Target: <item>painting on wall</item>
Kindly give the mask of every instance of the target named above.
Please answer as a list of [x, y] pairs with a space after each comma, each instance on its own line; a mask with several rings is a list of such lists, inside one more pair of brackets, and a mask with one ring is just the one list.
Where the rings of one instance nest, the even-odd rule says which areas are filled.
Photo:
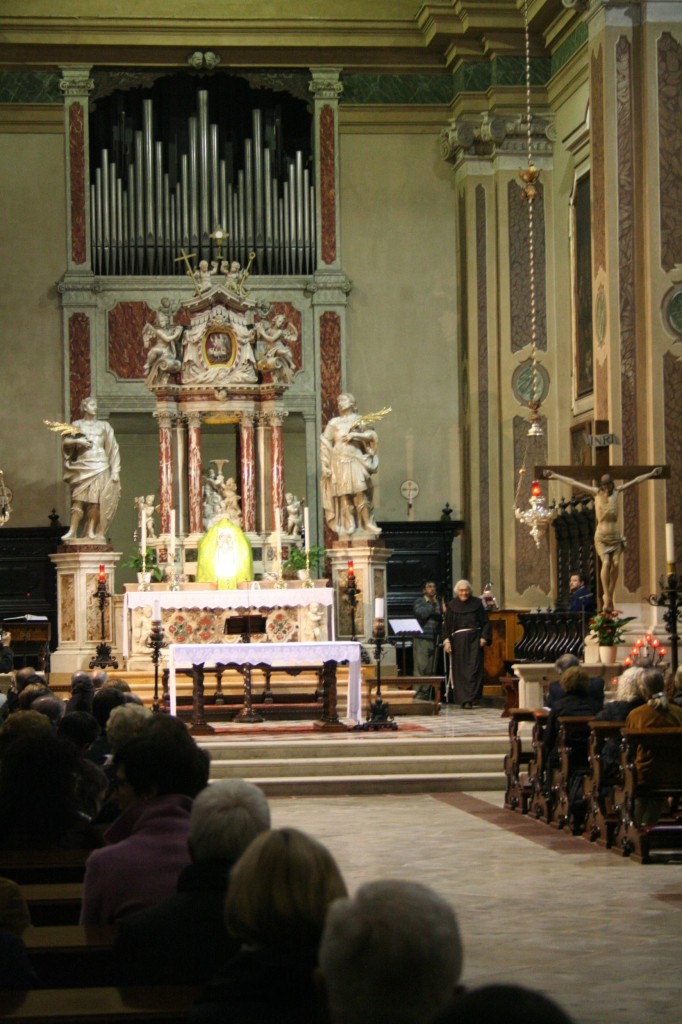
[[574, 304], [575, 398], [581, 398], [592, 393], [594, 389], [592, 298], [591, 221], [590, 196], [590, 178], [588, 173], [577, 179], [573, 198], [573, 280]]
[[571, 465], [575, 467], [585, 467], [594, 465], [594, 449], [588, 442], [588, 438], [593, 432], [593, 424], [591, 420], [586, 420], [571, 427]]

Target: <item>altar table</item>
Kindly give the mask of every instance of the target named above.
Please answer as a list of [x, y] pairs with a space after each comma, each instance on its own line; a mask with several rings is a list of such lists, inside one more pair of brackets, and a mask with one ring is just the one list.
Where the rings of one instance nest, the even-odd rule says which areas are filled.
[[161, 610], [218, 609], [271, 610], [279, 608], [289, 608], [306, 607], [317, 603], [327, 611], [329, 633], [334, 641], [334, 616], [330, 614], [334, 598], [334, 589], [327, 587], [312, 587], [260, 588], [253, 586], [244, 589], [214, 590], [201, 590], [197, 589], [173, 591], [169, 589], [144, 591], [128, 590], [124, 593], [122, 650], [123, 656], [127, 659], [134, 646], [131, 642], [132, 626], [132, 613], [137, 609], [145, 608], [151, 611], [157, 601]]
[[361, 646], [358, 642], [289, 643], [214, 644], [168, 644], [170, 714], [175, 715], [177, 710], [176, 668], [190, 668], [196, 665], [209, 664], [231, 664], [256, 666], [265, 664], [275, 668], [289, 666], [322, 667], [330, 663], [349, 663], [347, 718], [359, 723], [362, 717], [361, 696]]

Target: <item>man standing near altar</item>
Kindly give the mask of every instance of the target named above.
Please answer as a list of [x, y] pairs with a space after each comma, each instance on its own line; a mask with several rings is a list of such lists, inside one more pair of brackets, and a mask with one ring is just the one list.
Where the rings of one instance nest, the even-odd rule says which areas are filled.
[[[73, 421], [74, 433], [66, 434], [63, 439], [64, 479], [71, 488], [70, 528], [63, 538], [63, 542], [73, 542], [80, 539], [104, 543], [107, 529], [115, 514], [120, 496], [120, 461], [119, 448], [110, 424], [97, 418], [97, 400], [89, 395], [81, 404], [82, 418]], [[82, 535], [79, 539], [79, 527], [84, 517]]]

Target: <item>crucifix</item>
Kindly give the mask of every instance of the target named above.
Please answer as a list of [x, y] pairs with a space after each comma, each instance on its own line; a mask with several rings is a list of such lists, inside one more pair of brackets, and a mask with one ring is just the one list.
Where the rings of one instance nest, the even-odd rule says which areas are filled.
[[[535, 466], [535, 479], [553, 479], [560, 480], [594, 496], [595, 515], [597, 523], [594, 539], [595, 546], [601, 563], [601, 579], [603, 591], [603, 611], [612, 611], [615, 586], [618, 578], [620, 559], [625, 543], [620, 524], [620, 494], [628, 488], [652, 478], [670, 478], [670, 466], [622, 466], [601, 464], [597, 466]], [[615, 479], [625, 481], [616, 487]], [[599, 485], [593, 484], [599, 476]]]

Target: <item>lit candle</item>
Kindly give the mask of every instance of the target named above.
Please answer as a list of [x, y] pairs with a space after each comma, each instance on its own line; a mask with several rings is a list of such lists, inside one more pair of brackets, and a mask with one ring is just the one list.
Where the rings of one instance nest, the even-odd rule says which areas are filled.
[[624, 659], [624, 666], [629, 668], [632, 664], [632, 660], [629, 656]]
[[658, 654], [659, 652], [659, 656], [662, 660], [664, 658], [667, 652], [666, 653], [666, 648], [663, 647], [659, 647]]
[[375, 602], [374, 615], [375, 619], [384, 619], [384, 598], [375, 598]]
[[106, 577], [105, 568], [104, 564], [100, 564], [99, 569], [98, 580], [99, 584], [106, 584]]
[[310, 535], [309, 512], [307, 505], [304, 508], [304, 531], [305, 549], [306, 553], [310, 553]]
[[174, 559], [175, 553], [175, 543], [176, 521], [175, 510], [171, 508], [170, 512], [169, 555], [171, 559]]
[[347, 567], [347, 574], [349, 579], [351, 579], [355, 576], [353, 560], [348, 560]]
[[160, 599], [155, 599], [153, 605], [153, 617], [152, 615], [154, 621], [161, 621]]
[[676, 561], [675, 554], [674, 529], [673, 523], [666, 523], [665, 529], [666, 545], [666, 563], [674, 565]]

